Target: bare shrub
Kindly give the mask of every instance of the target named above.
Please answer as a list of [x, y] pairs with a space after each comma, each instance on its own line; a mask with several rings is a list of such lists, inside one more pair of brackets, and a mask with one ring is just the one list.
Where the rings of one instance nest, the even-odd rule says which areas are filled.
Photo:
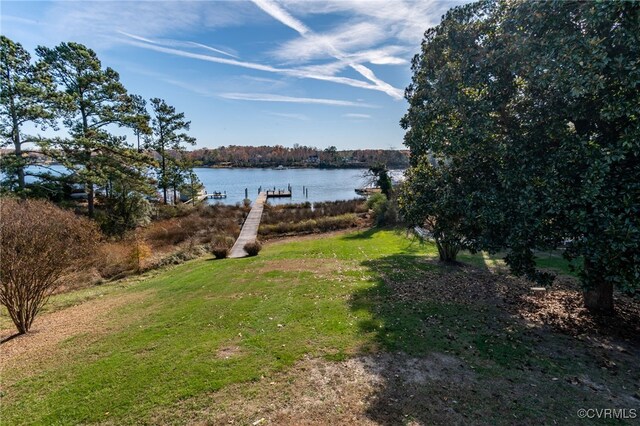
[[212, 245], [213, 244], [217, 246], [229, 248], [229, 249], [234, 246], [235, 240], [234, 238], [227, 235], [216, 235], [213, 239]]
[[212, 242], [215, 235], [223, 234], [233, 238], [239, 235], [240, 229], [238, 223], [243, 211], [233, 206], [215, 205], [211, 206], [203, 205], [191, 209], [188, 215], [158, 221], [153, 223], [142, 232], [142, 237], [156, 248], [169, 247], [184, 243], [194, 238], [200, 244], [206, 244]]
[[37, 314], [53, 292], [61, 284], [61, 277], [74, 271], [81, 270], [87, 266], [93, 254], [99, 234], [95, 224], [87, 219], [78, 217], [74, 213], [63, 210], [46, 201], [34, 200], [19, 201], [12, 199], [1, 199], [0, 204], [0, 246], [1, 250], [0, 273], [0, 303], [5, 306], [19, 333], [23, 334], [28, 332]]
[[250, 242], [246, 244], [245, 243], [244, 250], [246, 251], [249, 256], [257, 256], [260, 251], [262, 247], [259, 241], [255, 240], [257, 241]]
[[304, 220], [297, 222], [282, 222], [274, 224], [270, 224], [260, 225], [259, 230], [260, 235], [266, 237], [278, 235], [297, 234], [306, 234], [318, 232], [325, 232], [353, 227], [358, 225], [358, 217], [355, 213], [342, 214], [344, 215], [322, 217], [315, 219]]
[[148, 244], [142, 240], [136, 238], [133, 243], [133, 246], [131, 252], [131, 261], [135, 265], [137, 273], [144, 270], [146, 265], [146, 260], [152, 255], [152, 251]]
[[222, 259], [227, 258], [227, 257], [229, 253], [229, 248], [223, 246], [219, 246], [213, 245], [211, 247], [210, 245], [210, 250], [216, 259]]
[[[363, 213], [367, 211], [366, 203], [362, 200], [358, 199], [353, 200], [318, 202], [313, 204], [313, 208], [311, 208], [311, 203], [291, 204], [286, 204], [274, 206], [270, 206], [264, 210], [261, 223], [265, 225], [278, 225], [284, 223], [290, 224], [314, 220], [319, 221], [327, 217], [351, 214]], [[310, 227], [312, 222], [307, 222], [303, 232], [315, 232]], [[276, 231], [268, 233], [282, 234], [284, 232], [275, 230], [275, 228], [264, 228], [269, 229]], [[285, 232], [298, 232], [291, 229]]]
[[126, 240], [121, 241], [104, 242], [97, 247], [96, 266], [98, 272], [103, 279], [119, 278], [124, 276], [128, 273], [134, 272], [137, 268], [137, 263], [136, 248], [132, 241]]
[[335, 230], [348, 228], [357, 225], [357, 216], [352, 213], [335, 216], [331, 216], [322, 218], [317, 221], [317, 226], [321, 232], [325, 232]]
[[217, 235], [212, 238], [212, 241], [209, 247], [212, 254], [218, 259], [222, 259], [227, 257], [231, 248], [235, 241], [233, 238], [226, 235]]

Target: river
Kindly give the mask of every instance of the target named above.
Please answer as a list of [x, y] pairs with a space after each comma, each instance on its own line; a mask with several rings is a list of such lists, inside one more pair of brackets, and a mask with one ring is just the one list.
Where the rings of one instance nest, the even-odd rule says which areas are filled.
[[[270, 203], [276, 203], [329, 201], [352, 199], [358, 197], [354, 190], [367, 184], [367, 180], [363, 176], [365, 169], [283, 169], [223, 168], [194, 168], [195, 172], [209, 194], [215, 191], [226, 192], [228, 198], [220, 200], [209, 200], [210, 203], [221, 202], [228, 204], [234, 204], [245, 199], [245, 188], [251, 200], [255, 199], [261, 186], [263, 190], [275, 188], [286, 190], [291, 185], [292, 197], [287, 199], [270, 199]], [[49, 168], [62, 173], [64, 167], [55, 165]], [[303, 192], [303, 188], [308, 189], [308, 192]]]
[[[293, 196], [289, 199], [269, 199], [270, 203], [305, 202], [343, 200], [356, 198], [355, 188], [366, 185], [366, 181], [363, 177], [364, 169], [282, 169], [222, 168], [218, 169], [208, 168], [198, 168], [194, 170], [208, 192], [217, 191], [222, 192], [226, 191], [227, 197], [224, 202], [230, 204], [242, 201], [245, 197], [245, 189], [247, 189], [249, 198], [253, 200], [257, 195], [261, 186], [263, 190], [269, 189], [286, 190], [290, 184]], [[209, 200], [213, 202], [218, 200]]]

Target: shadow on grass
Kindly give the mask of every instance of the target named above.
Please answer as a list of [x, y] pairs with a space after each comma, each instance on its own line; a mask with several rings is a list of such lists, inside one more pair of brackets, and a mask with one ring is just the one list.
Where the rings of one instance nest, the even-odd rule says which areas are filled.
[[[632, 397], [626, 390], [640, 377], [615, 377], [602, 367], [600, 357], [615, 359], [616, 369], [631, 369], [640, 350], [637, 346], [626, 346], [623, 352], [600, 349], [596, 357], [592, 345], [576, 341], [567, 335], [556, 333], [544, 327], [529, 327], [522, 318], [505, 308], [512, 278], [492, 273], [488, 268], [478, 268], [468, 265], [446, 265], [411, 254], [398, 254], [361, 262], [376, 279], [376, 284], [353, 294], [350, 301], [352, 311], [369, 313], [368, 318], [359, 323], [360, 331], [372, 337], [372, 345], [362, 348], [363, 364], [366, 371], [380, 378], [365, 414], [376, 423], [390, 425], [411, 423], [426, 424], [464, 423], [478, 421], [504, 423], [507, 414], [515, 423], [549, 422], [575, 412], [577, 399], [594, 404], [606, 402], [604, 397], [581, 385], [578, 379], [570, 384], [557, 378], [573, 374], [587, 374], [610, 390]], [[548, 396], [539, 394], [541, 388], [548, 392]], [[553, 394], [563, 395], [554, 399]]]
[[342, 237], [343, 240], [357, 240], [370, 239], [376, 234], [384, 230], [384, 228], [379, 228], [375, 227], [373, 228], [367, 229], [366, 231], [358, 232], [353, 234], [349, 234]]

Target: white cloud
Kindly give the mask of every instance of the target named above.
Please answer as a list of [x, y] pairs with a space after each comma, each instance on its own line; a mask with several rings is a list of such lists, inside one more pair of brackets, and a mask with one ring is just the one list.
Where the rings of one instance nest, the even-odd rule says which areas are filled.
[[424, 33], [429, 27], [437, 25], [445, 11], [454, 6], [469, 2], [465, 0], [396, 0], [392, 1], [384, 0], [330, 0], [322, 2], [291, 0], [279, 0], [287, 9], [300, 16], [335, 13], [349, 15], [363, 22], [368, 22], [382, 28], [389, 37], [393, 37], [418, 47]]
[[268, 112], [269, 115], [285, 118], [298, 120], [305, 121], [309, 120], [309, 117], [303, 114], [295, 113], [286, 113], [272, 112]]
[[[315, 39], [316, 43], [326, 49], [327, 53], [340, 61], [344, 61], [353, 69], [375, 85], [379, 89], [395, 99], [402, 99], [403, 95], [403, 91], [378, 78], [372, 70], [361, 64], [356, 63], [350, 59], [347, 55], [331, 43], [331, 39]], [[270, 0], [253, 0], [256, 5], [269, 14], [275, 19], [295, 30], [303, 37], [313, 39], [314, 36], [310, 29], [300, 21], [295, 18], [277, 4]]]
[[252, 0], [254, 4], [255, 4], [266, 13], [296, 31], [302, 35], [310, 33], [310, 29], [303, 23], [292, 16], [284, 10], [277, 4], [269, 0]]
[[188, 44], [218, 53], [238, 59], [239, 58], [236, 52], [232, 53], [228, 51], [223, 50], [216, 48], [203, 44], [191, 41], [192, 42], [188, 42]]
[[320, 98], [295, 97], [273, 94], [245, 93], [224, 93], [219, 95], [221, 97], [226, 99], [247, 101], [270, 102], [295, 103], [310, 104], [314, 104], [336, 106], [362, 107], [369, 108], [377, 108], [373, 105], [364, 103], [341, 100]]
[[146, 43], [170, 47], [181, 48], [179, 47], [185, 48], [196, 47], [217, 53], [237, 59], [239, 58], [236, 54], [199, 43], [191, 41], [184, 41], [169, 39], [152, 39], [129, 33], [125, 31], [117, 31], [117, 33], [132, 39]]
[[279, 59], [289, 62], [305, 62], [309, 60], [334, 58], [334, 54], [331, 51], [331, 46], [340, 51], [347, 52], [357, 49], [368, 47], [385, 39], [384, 31], [375, 25], [368, 23], [361, 23], [354, 25], [346, 24], [336, 28], [329, 33], [321, 34], [312, 34], [305, 37], [300, 37], [287, 42], [282, 45], [273, 52], [274, 56]]
[[5, 23], [10, 22], [19, 24], [24, 25], [37, 25], [41, 24], [38, 21], [31, 19], [20, 17], [18, 17], [10, 15], [3, 14], [1, 15], [0, 16], [0, 21], [5, 22]]
[[372, 116], [368, 114], [352, 113], [342, 114], [343, 117], [357, 119], [370, 119], [371, 117]]
[[159, 45], [157, 40], [149, 42], [143, 42], [136, 35], [135, 39], [130, 38], [122, 40], [123, 42], [146, 49], [188, 58], [241, 67], [255, 70], [281, 74], [293, 77], [313, 79], [341, 84], [365, 89], [381, 91], [386, 93], [390, 90], [382, 84], [371, 84], [361, 80], [318, 73], [301, 68], [279, 68], [262, 64], [201, 54]]
[[57, 39], [72, 40], [82, 40], [94, 47], [112, 47], [116, 40], [112, 37], [117, 31], [134, 32], [142, 37], [157, 37], [190, 32], [194, 28], [207, 29], [238, 25], [259, 19], [258, 14], [250, 4], [243, 2], [215, 2], [215, 9], [211, 8], [212, 2], [202, 1], [91, 1], [82, 2], [61, 1], [52, 3], [47, 15], [47, 31]]

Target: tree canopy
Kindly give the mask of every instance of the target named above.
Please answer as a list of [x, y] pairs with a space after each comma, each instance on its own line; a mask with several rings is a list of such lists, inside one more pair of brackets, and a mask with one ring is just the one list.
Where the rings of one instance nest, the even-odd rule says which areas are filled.
[[[535, 268], [535, 251], [553, 249], [566, 245], [563, 255], [573, 263], [585, 287], [585, 304], [590, 309], [609, 310], [613, 308], [612, 287], [632, 292], [640, 284], [640, 44], [640, 4], [632, 2], [505, 2], [489, 0], [454, 8], [446, 14], [441, 24], [426, 32], [421, 51], [412, 61], [413, 79], [405, 94], [410, 107], [400, 123], [407, 131], [404, 142], [411, 150], [412, 170], [402, 206], [416, 222], [433, 219], [439, 228], [457, 236], [457, 244], [472, 250], [509, 250], [506, 260], [513, 272], [547, 284], [554, 277]], [[441, 193], [420, 198], [411, 194], [422, 189]], [[448, 203], [444, 194], [455, 194], [456, 202]]]
[[52, 107], [55, 96], [55, 88], [43, 61], [36, 64], [31, 63], [31, 56], [21, 45], [4, 36], [0, 36], [0, 132], [1, 138], [0, 147], [13, 145], [14, 155], [3, 158], [2, 163], [2, 170], [8, 179], [3, 186], [16, 190], [24, 195], [25, 185], [25, 168], [27, 161], [23, 155], [23, 145], [34, 140], [22, 133], [22, 126], [29, 122], [39, 127], [54, 126], [56, 114]]
[[147, 160], [141, 156], [127, 144], [125, 138], [113, 135], [109, 130], [109, 126], [123, 126], [139, 128], [144, 117], [135, 107], [134, 102], [120, 82], [118, 73], [110, 67], [103, 69], [100, 61], [94, 51], [81, 44], [70, 42], [51, 48], [40, 46], [35, 51], [48, 66], [54, 81], [67, 96], [68, 101], [58, 106], [65, 111], [63, 121], [70, 135], [69, 139], [53, 139], [49, 145], [56, 149], [48, 151], [68, 168], [74, 171], [79, 181], [86, 185], [88, 196], [88, 207], [89, 217], [94, 215], [95, 184], [104, 186], [111, 180], [129, 177], [141, 180]]
[[190, 127], [190, 121], [186, 121], [184, 113], [177, 113], [175, 107], [168, 105], [163, 99], [153, 98], [151, 102], [153, 113], [152, 125], [153, 135], [147, 143], [147, 147], [157, 152], [160, 157], [159, 166], [157, 170], [159, 185], [163, 192], [163, 201], [167, 205], [167, 191], [169, 187], [174, 187], [174, 199], [177, 186], [183, 183], [183, 172], [187, 170], [183, 163], [179, 161], [186, 144], [194, 145], [197, 141], [186, 133]]

